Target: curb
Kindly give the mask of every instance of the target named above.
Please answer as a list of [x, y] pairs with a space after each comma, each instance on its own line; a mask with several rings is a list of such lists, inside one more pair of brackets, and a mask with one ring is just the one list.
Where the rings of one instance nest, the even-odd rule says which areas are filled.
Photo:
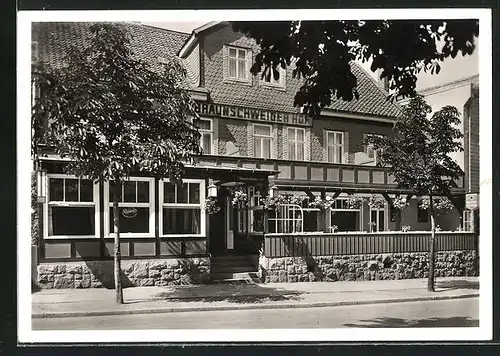
[[53, 318], [86, 317], [126, 315], [147, 314], [173, 313], [182, 312], [217, 311], [243, 310], [262, 309], [277, 309], [300, 308], [334, 307], [341, 306], [347, 306], [394, 303], [424, 301], [450, 300], [480, 297], [478, 293], [472, 293], [466, 294], [446, 296], [434, 296], [395, 298], [372, 300], [354, 300], [329, 302], [301, 303], [294, 304], [286, 303], [276, 304], [220, 306], [184, 307], [175, 307], [128, 310], [111, 310], [96, 312], [64, 312], [36, 313], [32, 314], [32, 319]]

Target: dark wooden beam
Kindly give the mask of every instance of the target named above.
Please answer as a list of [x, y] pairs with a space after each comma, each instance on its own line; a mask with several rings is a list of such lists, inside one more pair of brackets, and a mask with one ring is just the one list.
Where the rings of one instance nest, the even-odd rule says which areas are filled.
[[342, 192], [342, 190], [339, 190], [337, 191], [333, 194], [332, 199], [336, 199]]
[[314, 201], [315, 197], [311, 190], [307, 188], [303, 190], [312, 201], [313, 199]]

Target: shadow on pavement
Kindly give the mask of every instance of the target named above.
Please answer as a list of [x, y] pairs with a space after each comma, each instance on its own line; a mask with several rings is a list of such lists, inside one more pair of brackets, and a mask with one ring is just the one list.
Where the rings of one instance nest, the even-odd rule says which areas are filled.
[[386, 317], [384, 318], [377, 318], [369, 320], [361, 320], [359, 324], [344, 324], [345, 327], [376, 328], [424, 327], [479, 327], [479, 320], [465, 317], [434, 318], [410, 320], [399, 318], [394, 318]]
[[301, 300], [300, 295], [305, 293], [303, 291], [283, 290], [268, 287], [264, 288], [256, 284], [249, 284], [232, 283], [228, 284], [222, 284], [214, 290], [210, 294], [206, 292], [206, 287], [199, 285], [177, 287], [167, 292], [158, 293], [154, 297], [155, 301], [162, 300], [172, 302], [222, 302], [248, 304], [249, 303], [260, 303], [274, 301]]
[[442, 291], [448, 290], [459, 289], [474, 289], [478, 290], [479, 288], [479, 281], [459, 280], [449, 280], [445, 281], [436, 281], [434, 286], [438, 289], [442, 289]]

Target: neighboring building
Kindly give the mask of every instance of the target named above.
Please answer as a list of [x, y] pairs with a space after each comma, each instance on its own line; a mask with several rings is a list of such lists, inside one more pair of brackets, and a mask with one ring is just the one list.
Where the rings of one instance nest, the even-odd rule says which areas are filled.
[[[400, 106], [386, 100], [387, 92], [358, 65], [352, 65], [361, 99], [350, 102], [336, 101], [315, 118], [306, 117], [292, 103], [301, 81], [292, 77], [291, 69], [284, 70], [278, 79], [250, 75], [249, 69], [258, 47], [254, 41], [234, 32], [227, 23], [210, 23], [187, 34], [135, 24], [126, 24], [133, 36], [132, 45], [137, 55], [155, 65], [175, 56], [180, 58], [188, 73], [187, 89], [197, 102], [198, 122], [204, 154], [197, 158], [197, 165], [187, 167], [182, 187], [139, 174], [123, 186], [121, 234], [124, 268], [131, 283], [143, 285], [196, 282], [208, 279], [211, 266], [213, 278], [217, 267], [214, 257], [228, 254], [257, 256], [262, 244], [264, 231], [280, 233], [330, 231], [333, 225], [338, 232], [399, 230], [386, 202], [396, 195], [409, 193], [398, 189], [387, 169], [376, 167], [377, 152], [362, 143], [367, 135], [391, 136], [393, 124], [400, 113]], [[85, 287], [109, 283], [109, 264], [113, 253], [112, 212], [108, 183], [96, 184], [62, 174], [63, 161], [47, 152], [41, 155], [39, 164], [40, 196], [39, 283], [46, 287], [68, 286]], [[58, 67], [71, 45], [84, 46], [89, 24], [82, 23], [38, 23], [33, 25], [33, 36], [41, 59]], [[299, 196], [298, 204], [273, 213], [263, 209], [261, 198], [267, 195], [271, 186], [277, 194], [291, 194]], [[409, 207], [402, 212], [401, 225], [410, 225], [412, 230], [425, 230], [429, 228], [427, 213], [418, 211], [416, 199], [412, 199]], [[67, 271], [74, 266], [85, 279], [85, 268], [90, 269], [88, 282], [65, 276], [54, 277], [54, 264]], [[306, 203], [322, 196], [329, 196], [336, 200], [334, 208], [324, 213]], [[249, 206], [232, 205], [233, 193], [237, 188], [248, 195]], [[209, 215], [204, 208], [207, 197], [216, 199], [222, 211]], [[379, 206], [356, 205], [356, 197], [373, 197], [378, 198]], [[197, 276], [182, 280], [189, 269], [197, 269]], [[453, 231], [459, 229], [459, 222], [445, 227]], [[175, 267], [164, 274], [167, 265]]]

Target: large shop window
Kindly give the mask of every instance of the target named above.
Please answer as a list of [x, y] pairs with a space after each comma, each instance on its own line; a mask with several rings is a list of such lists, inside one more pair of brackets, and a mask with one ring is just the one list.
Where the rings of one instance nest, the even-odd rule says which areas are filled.
[[270, 125], [259, 125], [255, 124], [253, 127], [254, 145], [254, 157], [259, 158], [271, 158], [272, 136], [272, 129]]
[[331, 213], [331, 226], [337, 226], [339, 232], [357, 231], [361, 230], [360, 229], [361, 209], [351, 209], [347, 198], [337, 198], [330, 209]]
[[208, 119], [203, 118], [194, 120], [194, 124], [198, 129], [201, 135], [200, 140], [200, 146], [203, 150], [203, 154], [210, 155], [212, 154], [213, 130], [213, 119]]
[[193, 236], [205, 236], [205, 212], [202, 206], [205, 200], [205, 184], [204, 180], [184, 179], [182, 184], [175, 184], [165, 181], [160, 181], [159, 198], [160, 196], [160, 236], [182, 236], [186, 235]]
[[[138, 177], [132, 177], [122, 184], [119, 204], [120, 234], [124, 237], [154, 237], [154, 178]], [[104, 191], [105, 201], [105, 212], [104, 216], [105, 220], [105, 235], [110, 236], [114, 235], [113, 195], [114, 182], [105, 183]]]
[[249, 58], [250, 51], [246, 49], [232, 47], [228, 47], [228, 78], [233, 79], [246, 81], [249, 74], [249, 70], [247, 70], [247, 63]]
[[288, 128], [288, 158], [291, 160], [297, 160], [302, 161], [305, 159], [304, 154], [305, 130], [300, 128]]
[[327, 161], [330, 163], [343, 163], [344, 149], [344, 132], [332, 131], [327, 131], [326, 136], [327, 134]]
[[89, 180], [82, 180], [66, 175], [55, 174], [51, 175], [47, 175], [48, 195], [45, 205], [44, 214], [44, 237], [95, 237], [99, 235], [99, 213], [98, 211], [99, 201], [98, 185]]

